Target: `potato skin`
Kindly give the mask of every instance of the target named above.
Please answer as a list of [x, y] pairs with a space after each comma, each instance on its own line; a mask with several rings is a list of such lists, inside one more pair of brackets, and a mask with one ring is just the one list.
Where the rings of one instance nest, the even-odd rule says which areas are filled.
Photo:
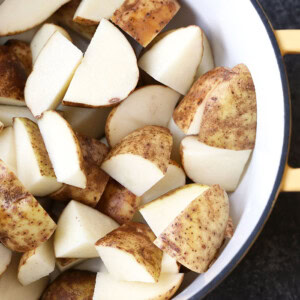
[[92, 300], [93, 296], [96, 279], [96, 274], [91, 272], [86, 271], [72, 270], [68, 270], [60, 275], [57, 279], [52, 282], [45, 291], [40, 300]]
[[95, 139], [77, 134], [77, 136], [81, 149], [83, 156], [83, 164], [86, 176], [87, 176], [87, 185], [85, 189], [78, 188], [70, 185], [65, 184], [57, 191], [51, 194], [49, 197], [55, 200], [61, 201], [74, 200], [90, 206], [95, 207], [100, 199], [104, 191], [108, 181], [109, 177], [100, 167], [101, 164], [108, 152], [107, 146]]
[[169, 22], [173, 18], [180, 8], [180, 6], [176, 0], [125, 0], [121, 7], [117, 10], [111, 18], [112, 22], [114, 23], [130, 35], [139, 43], [145, 48], [155, 37]]
[[120, 224], [123, 224], [131, 221], [135, 213], [136, 212], [141, 201], [141, 198], [135, 195], [116, 181], [114, 179], [110, 178], [105, 190], [96, 208], [101, 212], [109, 216], [113, 219]]
[[180, 263], [192, 271], [199, 273], [205, 272], [216, 255], [223, 242], [226, 228], [229, 216], [229, 205], [228, 198], [224, 190], [217, 185], [214, 185], [190, 203], [174, 220], [153, 243], [174, 258]]
[[53, 233], [56, 227], [55, 223], [37, 201], [24, 187], [13, 172], [9, 170], [2, 160], [0, 160], [0, 241], [7, 247], [14, 251], [21, 252], [26, 252], [36, 248], [41, 244], [49, 239]]

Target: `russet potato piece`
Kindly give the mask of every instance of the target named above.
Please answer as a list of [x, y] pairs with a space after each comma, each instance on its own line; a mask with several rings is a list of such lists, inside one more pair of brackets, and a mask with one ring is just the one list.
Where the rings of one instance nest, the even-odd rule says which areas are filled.
[[0, 134], [0, 159], [9, 167], [11, 171], [17, 173], [17, 167], [15, 143], [14, 131], [12, 127], [7, 127], [3, 129], [3, 130]]
[[231, 239], [234, 233], [234, 226], [233, 221], [231, 217], [229, 217], [225, 231], [225, 238], [227, 239]]
[[69, 269], [74, 267], [84, 261], [85, 261], [85, 259], [73, 258], [56, 258], [56, 265], [58, 269], [60, 272], [64, 272]]
[[9, 170], [5, 164], [0, 159], [0, 184], [1, 188], [0, 195], [0, 230], [1, 242], [7, 247], [14, 251], [23, 252], [29, 251], [36, 248], [51, 237], [56, 227], [55, 223], [37, 201], [24, 187], [13, 172]]
[[87, 179], [86, 188], [84, 189], [65, 184], [58, 190], [50, 195], [48, 196], [53, 199], [61, 201], [74, 200], [90, 206], [95, 207], [99, 201], [104, 191], [108, 181], [109, 177], [100, 167], [102, 162], [106, 156], [108, 152], [108, 148], [102, 143], [98, 140], [83, 136], [77, 135], [79, 143], [83, 156], [83, 165], [84, 169]]
[[11, 261], [12, 255], [12, 251], [0, 243], [0, 277], [7, 269]]
[[102, 164], [102, 169], [117, 181], [133, 193], [138, 196], [142, 195], [160, 180], [163, 178], [167, 171], [169, 163], [172, 146], [172, 136], [167, 128], [156, 126], [146, 126], [133, 132], [121, 140], [122, 141], [112, 149]]
[[217, 185], [214, 185], [207, 190], [191, 202], [163, 231], [154, 242], [162, 250], [174, 258], [183, 265], [194, 272], [201, 273], [205, 272], [214, 258], [223, 241], [229, 217], [229, 203], [227, 193]]
[[40, 300], [65, 300], [69, 299], [76, 300], [92, 300], [93, 296], [96, 278], [96, 274], [91, 272], [75, 270], [68, 270], [55, 279], [47, 288], [43, 294]]
[[131, 221], [135, 213], [136, 212], [141, 201], [141, 198], [135, 195], [127, 189], [113, 179], [111, 177], [100, 200], [98, 203], [97, 208], [99, 211], [109, 216], [113, 219], [120, 224], [123, 224]]
[[176, 14], [180, 8], [180, 6], [176, 0], [149, 0], [151, 1], [143, 0], [138, 1], [134, 0], [124, 0], [115, 12], [111, 18], [112, 21], [144, 47], [146, 47], [157, 35], [171, 20]]
[[63, 184], [58, 183], [51, 163], [42, 137], [37, 124], [26, 118], [14, 118], [14, 130], [16, 151], [17, 163], [17, 175], [19, 179], [24, 185], [27, 190], [35, 196], [46, 196], [60, 188]]
[[37, 281], [42, 278], [47, 276], [54, 271], [55, 267], [55, 259], [53, 247], [53, 243], [52, 239], [51, 239], [36, 248], [23, 254], [19, 263], [18, 272], [18, 279], [21, 284], [25, 286]]
[[155, 236], [147, 224], [129, 222], [118, 228], [96, 242], [96, 248], [109, 273], [119, 280], [145, 282], [151, 283], [158, 282], [160, 275], [162, 258], [163, 252], [154, 245]]

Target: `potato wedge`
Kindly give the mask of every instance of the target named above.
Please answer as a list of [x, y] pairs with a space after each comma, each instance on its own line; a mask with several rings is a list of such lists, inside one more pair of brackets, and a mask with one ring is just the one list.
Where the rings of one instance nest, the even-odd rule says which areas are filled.
[[116, 10], [111, 18], [112, 21], [144, 47], [146, 47], [157, 35], [171, 20], [176, 14], [180, 8], [180, 6], [176, 0], [162, 0], [164, 1], [153, 0], [149, 1], [145, 0], [135, 1], [125, 0], [121, 6], [121, 7]]
[[155, 236], [147, 224], [129, 222], [111, 232], [96, 242], [95, 246], [103, 262], [109, 273], [119, 280], [145, 282], [151, 283], [158, 282], [161, 271], [161, 265], [163, 252], [154, 245]]
[[0, 134], [0, 158], [10, 169], [12, 171], [16, 174], [17, 172], [17, 164], [16, 157], [15, 142], [14, 131], [12, 127], [7, 127], [3, 129], [3, 130]]
[[234, 233], [234, 226], [233, 221], [231, 217], [229, 217], [225, 231], [225, 239], [231, 239]]
[[109, 216], [113, 219], [120, 224], [123, 224], [131, 221], [139, 206], [142, 198], [136, 196], [127, 189], [117, 182], [114, 179], [110, 178], [105, 190], [96, 208], [101, 212]]
[[29, 251], [36, 248], [51, 237], [56, 227], [55, 223], [37, 201], [24, 187], [13, 172], [9, 170], [5, 164], [0, 159], [0, 184], [1, 188], [0, 199], [0, 240], [5, 246], [14, 251], [21, 252]]
[[99, 258], [94, 258], [86, 260], [75, 267], [74, 269], [79, 270], [92, 272], [96, 273], [99, 272], [104, 273], [108, 273], [108, 272], [102, 260], [98, 257]]
[[12, 255], [12, 251], [4, 246], [4, 245], [0, 243], [0, 277], [7, 269], [11, 261]]

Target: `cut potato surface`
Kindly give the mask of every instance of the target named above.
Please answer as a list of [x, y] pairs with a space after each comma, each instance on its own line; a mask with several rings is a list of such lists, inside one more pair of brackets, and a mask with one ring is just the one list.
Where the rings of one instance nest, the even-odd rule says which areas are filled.
[[19, 179], [24, 185], [27, 190], [35, 196], [45, 196], [59, 189], [63, 184], [58, 183], [51, 163], [44, 143], [37, 124], [30, 120], [25, 118], [14, 118], [14, 130], [16, 150], [17, 166], [17, 175]]
[[44, 243], [37, 248], [28, 252], [24, 253], [19, 263], [18, 272], [18, 279], [21, 284], [25, 286], [37, 281], [42, 278], [47, 276], [54, 271], [55, 267], [55, 259], [53, 247], [53, 240], [49, 240]]
[[107, 269], [104, 264], [102, 260], [99, 258], [94, 258], [92, 259], [88, 259], [76, 266], [75, 267], [74, 269], [79, 270], [92, 272], [96, 273], [99, 272], [104, 273], [108, 273]]
[[75, 134], [66, 120], [54, 111], [46, 111], [38, 121], [38, 124], [47, 150], [58, 181], [81, 188], [86, 188], [87, 179], [84, 170], [84, 165], [82, 152], [80, 148], [79, 142]]
[[33, 71], [26, 82], [25, 93], [25, 100], [27, 105], [35, 117], [40, 117], [43, 112], [47, 110], [56, 108], [63, 97], [66, 91], [75, 71], [82, 59], [82, 52], [75, 46], [64, 36], [60, 32], [56, 31], [51, 37], [41, 51], [34, 65]]
[[149, 203], [138, 209], [156, 236], [159, 236], [178, 215], [196, 198], [210, 188], [209, 186], [198, 184], [189, 184], [172, 191]]
[[229, 203], [227, 193], [217, 185], [214, 185], [207, 190], [191, 202], [168, 226], [158, 237], [154, 243], [161, 249], [174, 258], [183, 265], [194, 272], [201, 273], [205, 272], [214, 258], [223, 242], [229, 216]]
[[36, 121], [34, 117], [30, 111], [27, 107], [14, 106], [6, 105], [0, 105], [0, 119], [2, 123], [3, 123], [5, 127], [14, 125], [13, 124], [13, 118], [16, 117], [22, 117], [27, 118], [33, 121]]
[[14, 131], [12, 127], [7, 127], [3, 129], [3, 130], [0, 134], [0, 158], [10, 169], [12, 171], [15, 173], [17, 172], [17, 164], [16, 157], [15, 142]]
[[10, 171], [4, 163], [0, 159], [0, 184], [1, 188], [0, 195], [0, 230], [1, 242], [6, 246], [12, 250], [20, 252], [24, 252], [29, 251], [37, 247], [50, 238], [56, 227], [56, 225], [47, 213], [38, 202], [25, 188], [18, 179], [14, 173]]
[[6, 300], [17, 300], [15, 299], [22, 300], [27, 300], [32, 299], [36, 300], [40, 298], [49, 281], [48, 277], [43, 278], [27, 286], [23, 286], [18, 280], [18, 264], [21, 256], [15, 253], [12, 257], [12, 261], [7, 270], [0, 278], [0, 291], [1, 299]]
[[210, 185], [219, 183], [218, 184], [227, 191], [234, 191], [237, 186], [245, 168], [247, 162], [251, 154], [252, 150], [242, 150], [238, 151], [211, 147], [203, 143], [199, 142], [195, 136], [191, 136], [183, 139], [181, 145], [182, 164], [187, 175], [190, 178], [195, 182], [202, 183]]
[[0, 243], [0, 279], [1, 277], [1, 276], [7, 269], [11, 261], [12, 255], [12, 251], [4, 246]]
[[77, 69], [65, 96], [63, 102], [66, 105], [91, 107], [110, 106], [123, 100], [132, 92], [137, 85], [139, 74], [136, 57], [134, 52], [131, 46], [123, 34], [113, 25], [105, 19], [102, 19], [78, 69]]
[[118, 228], [96, 242], [96, 248], [109, 273], [119, 280], [145, 282], [153, 283], [158, 281], [160, 275], [162, 258], [163, 252], [154, 245], [155, 236], [147, 224], [129, 222]]
[[64, 210], [59, 219], [57, 228], [54, 239], [54, 245], [56, 257], [77, 258], [91, 258], [99, 256], [94, 245], [96, 241], [97, 241], [111, 231], [117, 228], [118, 224], [110, 218], [96, 210], [90, 207], [75, 201], [71, 201]]
[[155, 79], [160, 82], [170, 87], [183, 95], [187, 93], [194, 80], [196, 73], [196, 71], [202, 59], [203, 51], [203, 31], [197, 26], [193, 25], [183, 28], [177, 29], [168, 34], [165, 34], [161, 39], [157, 37], [158, 42], [153, 41], [153, 45], [143, 53], [138, 63], [140, 68], [142, 69]]
[[156, 125], [166, 127], [171, 117], [176, 104], [179, 99], [180, 94], [167, 87], [159, 85], [150, 85], [137, 89], [117, 107], [113, 109], [108, 118], [106, 125], [106, 137], [111, 147], [113, 147], [118, 143], [126, 136], [135, 130], [148, 125]]
[[71, 37], [70, 36], [67, 32], [66, 30], [61, 27], [54, 24], [48, 23], [46, 23], [41, 27], [35, 35], [31, 42], [30, 46], [32, 53], [32, 61], [34, 64], [39, 54], [50, 38], [56, 31], [58, 31], [69, 40], [72, 41]]
[[169, 163], [172, 146], [172, 137], [168, 129], [157, 126], [146, 126], [133, 132], [126, 137], [115, 147], [109, 153], [102, 165], [102, 169], [117, 181], [133, 193], [138, 196], [142, 195], [160, 180], [163, 178], [167, 171]]
[[148, 283], [136, 282], [120, 281], [114, 278], [112, 275], [104, 273], [98, 273], [97, 276], [95, 290], [93, 300], [120, 300], [118, 299], [127, 300], [166, 300], [170, 299], [175, 293], [179, 287], [183, 280], [184, 274], [162, 274], [158, 282], [156, 283]]
[[171, 20], [176, 14], [180, 8], [180, 6], [176, 0], [150, 0], [152, 1], [142, 0], [133, 2], [129, 0], [125, 0], [117, 9], [111, 19], [114, 23], [131, 36], [145, 48], [157, 35]]

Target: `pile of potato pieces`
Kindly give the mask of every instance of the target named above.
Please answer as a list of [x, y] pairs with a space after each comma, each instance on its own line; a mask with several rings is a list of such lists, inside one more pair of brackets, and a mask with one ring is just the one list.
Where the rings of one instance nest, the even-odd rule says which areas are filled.
[[[170, 299], [177, 291], [184, 277], [180, 272], [180, 264], [197, 273], [204, 273], [216, 259], [225, 240], [233, 235], [234, 229], [229, 213], [229, 201], [226, 191], [235, 191], [255, 143], [256, 125], [256, 101], [254, 85], [249, 71], [243, 63], [231, 69], [222, 67], [214, 68], [214, 60], [209, 43], [203, 31], [194, 25], [158, 34], [181, 8], [175, 0], [153, 1], [140, 1], [133, 7], [129, 8], [127, 1], [104, 1], [100, 4], [93, 0], [57, 0], [41, 8], [41, 13], [30, 20], [23, 15], [22, 8], [40, 5], [36, 0], [18, 2], [16, 13], [22, 22], [16, 23], [7, 18], [8, 12], [16, 6], [15, 0], [6, 0], [0, 7], [0, 37], [26, 31], [48, 20], [67, 27], [92, 40], [84, 55], [72, 42], [72, 38], [64, 28], [52, 23], [44, 23], [34, 36], [30, 44], [11, 38], [0, 49], [0, 122], [0, 163], [2, 186], [0, 197], [0, 257], [0, 292], [5, 298], [39, 299], [57, 299], [61, 294], [71, 298], [75, 290], [78, 299]], [[124, 35], [106, 19], [110, 19], [145, 48], [137, 60], [134, 52]], [[54, 200], [52, 209], [46, 204], [48, 213], [35, 198], [43, 203]], [[116, 70], [121, 66], [125, 72], [116, 76]], [[186, 174], [194, 183], [186, 185]], [[52, 282], [45, 290], [50, 276]]]

